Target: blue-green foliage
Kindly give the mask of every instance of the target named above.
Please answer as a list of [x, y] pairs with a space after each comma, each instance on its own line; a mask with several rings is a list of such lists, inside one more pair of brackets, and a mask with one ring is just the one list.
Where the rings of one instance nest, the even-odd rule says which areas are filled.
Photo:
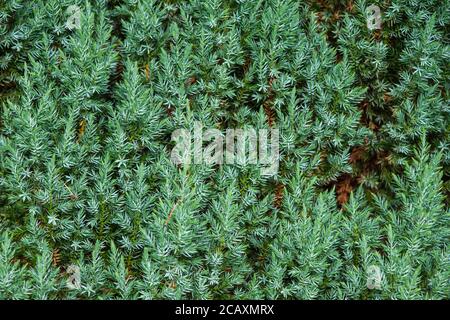
[[[221, 0], [159, 1], [154, 0], [68, 1], [53, 0], [37, 1], [3, 0], [0, 9], [0, 299], [440, 299], [450, 298], [450, 215], [448, 198], [450, 113], [448, 105], [449, 53], [448, 39], [449, 3], [435, 0], [373, 1], [383, 10], [382, 30], [372, 31], [366, 27], [368, 1]], [[280, 129], [280, 159], [278, 175], [269, 178], [256, 165], [176, 165], [170, 161], [171, 133], [178, 128], [193, 129], [195, 122], [224, 131], [228, 128]], [[68, 7], [77, 4], [81, 13], [80, 28], [67, 29]], [[80, 268], [80, 288], [67, 287], [69, 265]], [[368, 286], [368, 271], [374, 267], [381, 269], [380, 287]]]

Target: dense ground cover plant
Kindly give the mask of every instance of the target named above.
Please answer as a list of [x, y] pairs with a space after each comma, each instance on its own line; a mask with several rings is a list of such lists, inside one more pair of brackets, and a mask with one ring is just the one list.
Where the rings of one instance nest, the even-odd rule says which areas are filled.
[[[0, 0], [0, 299], [445, 299], [450, 297], [450, 217], [449, 202], [450, 182], [449, 34], [450, 2], [434, 0], [334, 1], [254, 0], [106, 0], [94, 1], [72, 0]], [[175, 165], [171, 160], [172, 132], [180, 128], [193, 128], [197, 122], [222, 131], [231, 128], [279, 129], [280, 134], [279, 169], [276, 175], [266, 177], [256, 165]], [[370, 30], [367, 24], [369, 5], [377, 5], [382, 13], [381, 29]]]

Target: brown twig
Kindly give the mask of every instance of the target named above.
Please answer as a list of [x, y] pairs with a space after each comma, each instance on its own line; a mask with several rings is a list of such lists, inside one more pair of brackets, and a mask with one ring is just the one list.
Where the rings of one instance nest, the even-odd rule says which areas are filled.
[[52, 264], [54, 267], [58, 266], [59, 263], [61, 259], [61, 255], [60, 254], [59, 249], [54, 249], [52, 253]]
[[150, 70], [148, 62], [145, 66], [145, 72], [146, 80], [149, 81], [150, 79]]
[[283, 200], [284, 186], [282, 183], [278, 183], [280, 184], [277, 184], [275, 192], [274, 204], [275, 208], [280, 209], [282, 205]]
[[179, 199], [174, 205], [170, 211], [168, 216], [165, 222], [165, 225], [167, 225], [171, 218], [176, 208], [181, 201], [181, 199]]

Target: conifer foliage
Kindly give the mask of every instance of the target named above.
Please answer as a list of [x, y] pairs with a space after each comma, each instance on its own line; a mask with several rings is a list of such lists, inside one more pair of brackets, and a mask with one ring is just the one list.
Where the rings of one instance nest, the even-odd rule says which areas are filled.
[[[449, 34], [450, 2], [434, 0], [350, 0], [346, 1], [242, 0], [35, 0], [0, 0], [0, 299], [450, 299], [450, 181]], [[279, 171], [273, 176], [264, 175], [256, 165], [238, 163], [217, 165], [205, 163], [174, 164], [170, 156], [174, 145], [170, 135], [178, 129], [192, 130], [198, 123], [221, 132], [234, 128], [279, 129]], [[381, 28], [371, 30], [367, 22], [371, 4], [379, 7], [382, 14]]]

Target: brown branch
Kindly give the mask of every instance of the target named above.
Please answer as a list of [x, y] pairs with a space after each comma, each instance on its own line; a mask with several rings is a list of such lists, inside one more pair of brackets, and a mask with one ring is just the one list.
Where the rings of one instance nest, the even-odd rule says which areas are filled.
[[165, 225], [167, 225], [171, 218], [176, 208], [181, 201], [181, 199], [179, 199], [174, 205], [170, 211], [168, 216], [165, 222]]

